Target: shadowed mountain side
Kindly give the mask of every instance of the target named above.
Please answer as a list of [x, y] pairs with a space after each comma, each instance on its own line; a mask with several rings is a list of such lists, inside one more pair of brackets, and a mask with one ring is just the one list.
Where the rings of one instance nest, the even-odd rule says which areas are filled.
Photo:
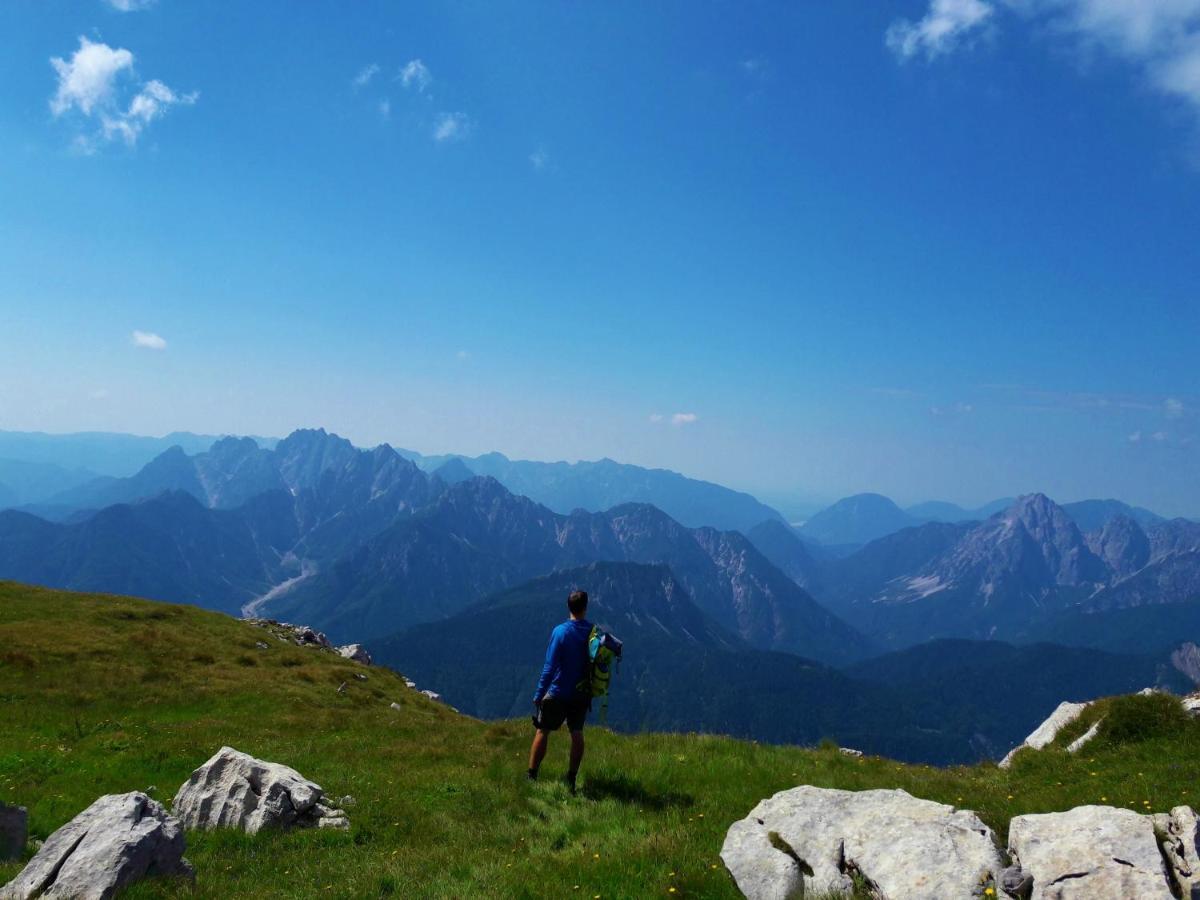
[[141, 503], [108, 507], [81, 523], [55, 524], [15, 511], [0, 512], [0, 571], [3, 577], [53, 587], [135, 595], [152, 599], [187, 602], [236, 615], [242, 604], [268, 589], [281, 576], [271, 563], [279, 558], [269, 548], [294, 542], [289, 497], [282, 493], [263, 495], [236, 512], [208, 510], [186, 492], [172, 492]]
[[667, 567], [620, 563], [596, 563], [583, 568], [557, 572], [499, 594], [443, 622], [422, 625], [370, 645], [377, 660], [396, 667], [464, 711], [487, 719], [532, 714], [532, 697], [552, 627], [566, 618], [565, 597], [576, 586], [590, 591], [589, 620], [610, 629], [625, 642], [626, 654], [614, 679], [607, 723], [620, 730], [706, 731], [784, 743], [813, 743], [827, 736], [847, 745], [908, 759], [964, 761], [975, 757], [966, 736], [916, 727], [917, 712], [909, 701], [889, 689], [860, 683], [824, 666], [787, 654], [757, 651], [723, 630], [697, 609]]
[[1047, 644], [1016, 646], [998, 641], [938, 640], [862, 662], [844, 670], [858, 679], [894, 689], [916, 699], [922, 709], [916, 724], [971, 735], [981, 753], [997, 759], [1019, 742], [1063, 700], [1084, 700], [1136, 691], [1153, 686], [1184, 693], [1195, 688], [1191, 680], [1170, 666], [1169, 653], [1129, 655]]

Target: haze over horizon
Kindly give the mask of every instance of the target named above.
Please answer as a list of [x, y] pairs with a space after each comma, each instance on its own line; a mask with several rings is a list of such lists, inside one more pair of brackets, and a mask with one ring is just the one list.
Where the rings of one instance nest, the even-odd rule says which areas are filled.
[[286, 434], [298, 426], [324, 427], [365, 446], [383, 442], [429, 454], [502, 452], [515, 459], [613, 459], [668, 469], [771, 497], [800, 491], [819, 501], [874, 490], [905, 504], [935, 498], [970, 505], [1036, 490], [1062, 501], [1111, 496], [1172, 516], [1200, 514], [1200, 399], [1195, 366], [1200, 275], [1200, 0], [1133, 5], [1112, 0], [897, 0], [864, 8], [848, 5], [526, 7], [489, 3], [293, 7], [265, 2], [231, 17], [218, 4], [89, 0], [3, 6], [0, 27], [18, 39], [0, 64], [7, 88], [0, 97], [0, 330], [0, 430]]

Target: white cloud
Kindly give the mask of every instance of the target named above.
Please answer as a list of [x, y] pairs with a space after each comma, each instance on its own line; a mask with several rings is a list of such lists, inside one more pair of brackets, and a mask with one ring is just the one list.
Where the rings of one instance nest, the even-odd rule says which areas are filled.
[[[161, 81], [153, 79], [140, 85], [126, 105], [119, 103], [118, 95], [123, 73], [129, 73], [131, 81], [134, 57], [130, 51], [90, 41], [81, 35], [79, 48], [68, 61], [57, 57], [50, 61], [58, 76], [58, 86], [49, 104], [53, 115], [59, 117], [75, 112], [85, 120], [95, 120], [99, 126], [94, 136], [110, 141], [120, 139], [132, 147], [146, 127], [173, 106], [194, 104], [199, 93], [178, 94]], [[75, 140], [84, 151], [94, 149], [93, 138], [81, 133]]]
[[1172, 419], [1182, 418], [1185, 408], [1183, 402], [1176, 398], [1167, 398], [1164, 402], [1164, 413], [1167, 418]]
[[352, 81], [352, 85], [356, 90], [366, 87], [380, 71], [380, 66], [376, 63], [371, 63], [362, 68], [357, 74]]
[[1166, 432], [1162, 431], [1157, 431], [1151, 436], [1154, 441], [1158, 442], [1162, 442], [1166, 441], [1168, 436]]
[[420, 59], [412, 59], [401, 68], [398, 78], [405, 88], [414, 88], [419, 92], [424, 92], [432, 83], [433, 79], [430, 70]]
[[75, 108], [89, 117], [98, 107], [110, 104], [113, 99], [115, 83], [120, 72], [132, 69], [134, 58], [132, 53], [125, 49], [114, 49], [103, 43], [94, 43], [81, 35], [80, 45], [69, 61], [56, 57], [51, 59], [51, 63], [58, 75], [58, 84], [56, 92], [50, 103], [52, 114], [59, 116]]
[[655, 424], [660, 423], [664, 420], [664, 416], [660, 413], [651, 413], [648, 418], [650, 422]]
[[543, 148], [539, 147], [532, 152], [528, 158], [531, 165], [535, 170], [540, 171], [546, 168], [549, 163], [550, 159], [548, 152]]
[[473, 127], [473, 123], [465, 113], [459, 112], [441, 112], [435, 119], [432, 136], [438, 143], [461, 141], [468, 137]]
[[694, 413], [675, 412], [671, 417], [671, 424], [677, 427], [692, 424], [698, 420], [698, 416]]
[[149, 8], [156, 0], [103, 0], [107, 5], [113, 9], [122, 12], [131, 12]]
[[386, 120], [390, 119], [391, 113], [391, 104], [389, 98], [384, 98], [377, 103], [377, 110], [381, 119]]
[[754, 57], [741, 61], [740, 66], [745, 74], [753, 78], [765, 78], [769, 73], [769, 63], [765, 58], [759, 57]]
[[461, 361], [464, 361], [469, 359], [471, 355], [469, 351], [465, 349], [459, 349], [456, 354], [456, 358]]
[[105, 388], [98, 388], [88, 392], [89, 399], [96, 401], [102, 401], [107, 400], [110, 396], [110, 392]]
[[1142, 432], [1140, 430], [1132, 433], [1128, 436], [1128, 441], [1131, 443], [1140, 443], [1143, 438]]
[[1066, 38], [1085, 48], [1101, 48], [1137, 67], [1149, 84], [1161, 92], [1180, 98], [1200, 111], [1200, 0], [930, 0], [928, 11], [920, 21], [898, 20], [887, 30], [886, 42], [902, 61], [922, 53], [929, 59], [958, 47], [968, 35], [980, 29], [997, 12], [1005, 10], [1030, 22], [1045, 26], [1039, 31], [1060, 40]]
[[135, 347], [156, 350], [165, 350], [167, 346], [166, 340], [155, 332], [146, 332], [139, 330], [134, 330], [131, 334], [131, 342]]
[[932, 59], [953, 49], [969, 35], [982, 26], [995, 13], [992, 5], [982, 0], [930, 0], [929, 8], [924, 17], [916, 22], [905, 19], [895, 20], [887, 30], [885, 37], [886, 44], [902, 62], [923, 53], [927, 59]]

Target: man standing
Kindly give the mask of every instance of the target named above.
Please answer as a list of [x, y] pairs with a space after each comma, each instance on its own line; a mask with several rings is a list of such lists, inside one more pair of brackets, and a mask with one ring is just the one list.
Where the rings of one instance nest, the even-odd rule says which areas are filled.
[[567, 603], [570, 619], [555, 627], [551, 635], [542, 672], [533, 699], [536, 712], [534, 718], [536, 730], [531, 747], [528, 774], [529, 780], [536, 780], [548, 746], [549, 733], [558, 729], [566, 721], [571, 738], [570, 759], [566, 782], [570, 791], [575, 792], [577, 774], [584, 752], [583, 726], [590, 707], [590, 691], [586, 682], [589, 663], [588, 643], [592, 627], [585, 617], [589, 597], [585, 591], [577, 590], [570, 593]]

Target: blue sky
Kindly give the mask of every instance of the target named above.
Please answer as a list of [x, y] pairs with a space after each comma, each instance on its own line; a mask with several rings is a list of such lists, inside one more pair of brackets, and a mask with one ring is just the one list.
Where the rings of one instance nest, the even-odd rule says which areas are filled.
[[667, 467], [767, 494], [825, 498], [874, 489], [908, 502], [935, 497], [967, 503], [1039, 489], [1060, 500], [1113, 495], [1171, 513], [1200, 515], [1200, 391], [1196, 379], [1200, 281], [1200, 0], [898, 0], [875, 3], [224, 3], [175, 0], [15, 0], [0, 6], [0, 32], [10, 37], [0, 65], [0, 429], [281, 433], [320, 424], [362, 443], [545, 459], [603, 457]]

